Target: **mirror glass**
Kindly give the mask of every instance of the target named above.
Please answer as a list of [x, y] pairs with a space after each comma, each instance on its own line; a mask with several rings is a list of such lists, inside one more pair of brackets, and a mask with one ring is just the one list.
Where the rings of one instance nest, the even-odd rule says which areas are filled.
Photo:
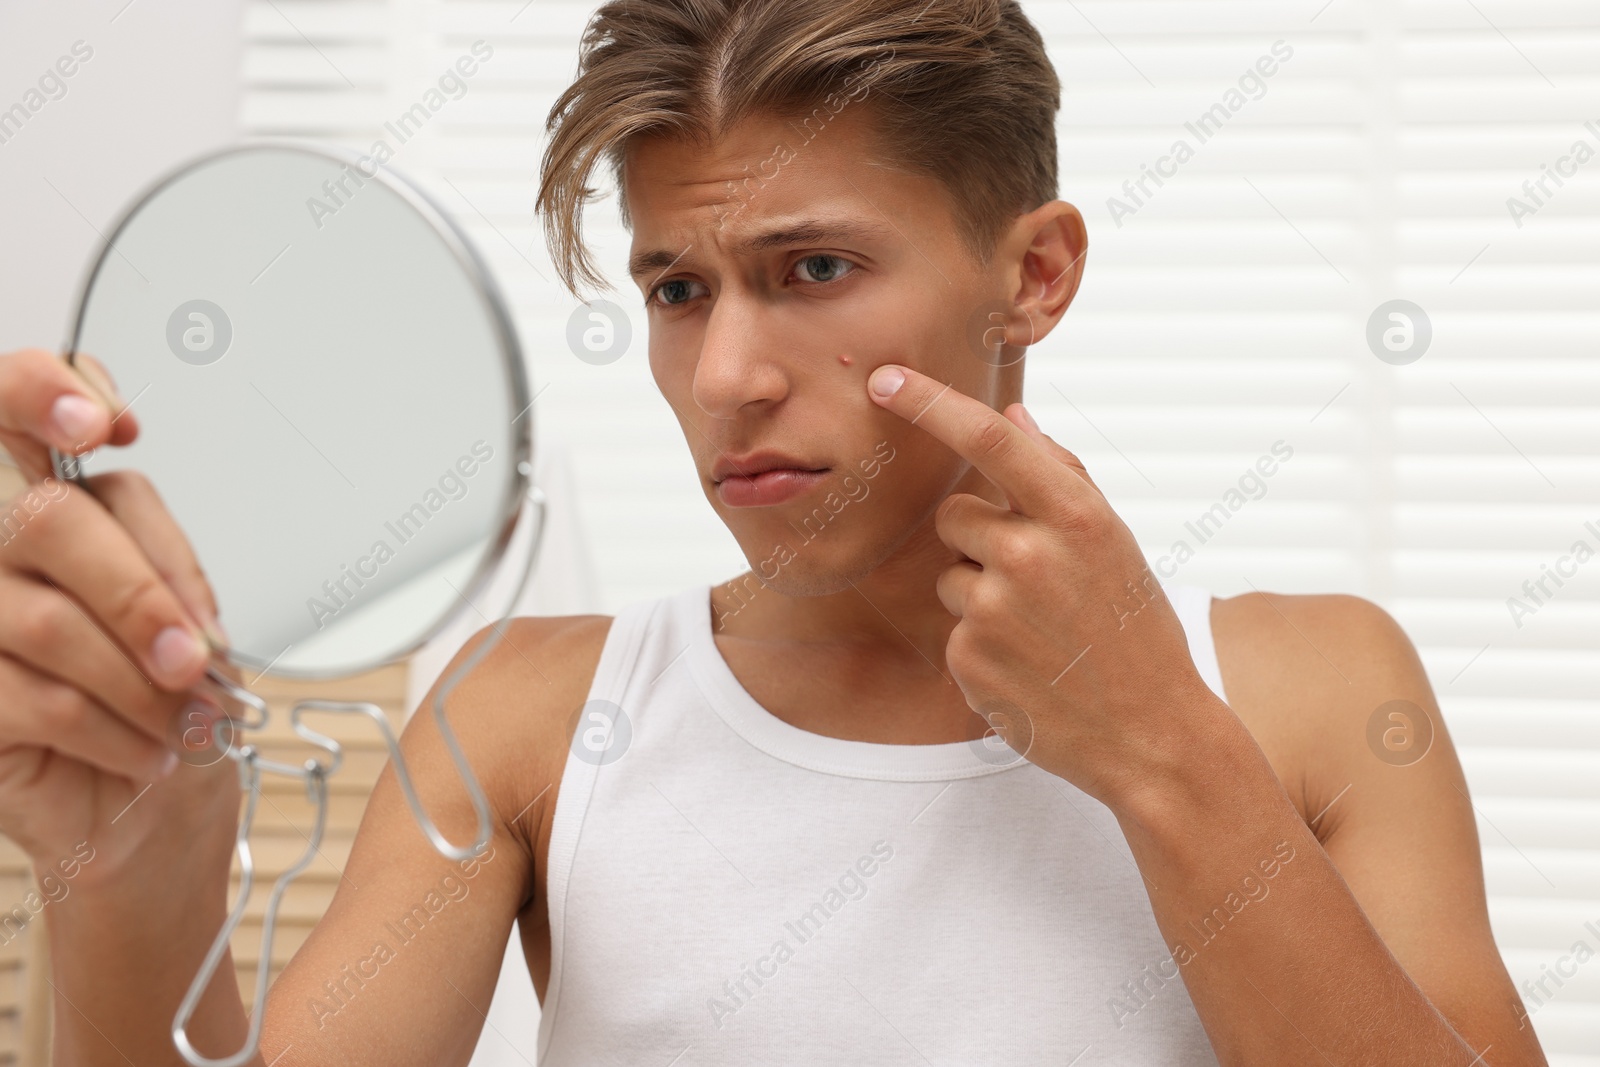
[[329, 678], [375, 667], [412, 651], [459, 611], [470, 612], [508, 541], [529, 486], [532, 414], [520, 354], [502, 299], [481, 260], [444, 212], [393, 171], [364, 158], [310, 145], [257, 142], [206, 156], [163, 180], [130, 207], [86, 278], [67, 351], [95, 356], [107, 367], [140, 424], [139, 439], [127, 448], [102, 447], [76, 464], [58, 456], [62, 475], [86, 477], [129, 468], [146, 477], [187, 536], [215, 591], [233, 662], [288, 677]]

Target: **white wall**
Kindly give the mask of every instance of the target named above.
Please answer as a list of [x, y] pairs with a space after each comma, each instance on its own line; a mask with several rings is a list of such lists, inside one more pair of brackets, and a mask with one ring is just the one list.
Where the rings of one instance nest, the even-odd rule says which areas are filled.
[[[0, 352], [25, 347], [60, 348], [82, 270], [123, 205], [147, 182], [183, 159], [237, 136], [241, 3], [233, 0], [98, 0], [91, 2], [0, 4], [0, 113], [18, 104], [43, 104], [19, 126], [0, 126], [0, 247]], [[80, 53], [90, 54], [56, 92], [58, 100], [38, 91], [40, 79], [81, 40]]]

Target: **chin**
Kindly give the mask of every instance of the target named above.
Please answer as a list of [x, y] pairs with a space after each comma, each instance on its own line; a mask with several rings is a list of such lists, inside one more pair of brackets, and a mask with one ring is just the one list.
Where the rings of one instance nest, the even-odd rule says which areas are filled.
[[[920, 524], [912, 523], [886, 530], [883, 516], [860, 513], [863, 524], [852, 529], [838, 528], [817, 533], [807, 540], [797, 535], [795, 526], [787, 525], [768, 537], [752, 534], [741, 537], [735, 532], [755, 580], [766, 589], [788, 596], [826, 596], [845, 591], [863, 580], [905, 545]], [[808, 527], [801, 527], [800, 532], [810, 532]]]

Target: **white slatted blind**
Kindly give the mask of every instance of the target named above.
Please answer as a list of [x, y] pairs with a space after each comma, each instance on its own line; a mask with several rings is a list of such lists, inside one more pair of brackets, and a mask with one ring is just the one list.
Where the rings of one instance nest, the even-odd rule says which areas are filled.
[[[1092, 234], [1086, 283], [1060, 329], [1031, 352], [1026, 397], [1047, 430], [1083, 456], [1156, 565], [1183, 539], [1194, 556], [1162, 576], [1232, 593], [1348, 591], [1372, 598], [1395, 614], [1421, 650], [1475, 795], [1495, 932], [1509, 966], [1524, 995], [1553, 1066], [1600, 1067], [1600, 935], [1600, 818], [1600, 554], [1515, 624], [1505, 602], [1582, 542], [1600, 550], [1600, 157], [1581, 166], [1516, 225], [1505, 203], [1583, 140], [1600, 156], [1600, 5], [1578, 0], [1023, 0], [1046, 37], [1066, 91], [1059, 124], [1062, 195], [1082, 207]], [[573, 358], [563, 337], [572, 302], [557, 284], [531, 211], [547, 109], [575, 71], [577, 40], [593, 5], [547, 1], [355, 3], [270, 0], [247, 12], [246, 130], [322, 138], [366, 149], [433, 79], [481, 38], [495, 55], [393, 160], [453, 208], [491, 261], [513, 301], [536, 389], [539, 435], [569, 444], [607, 608], [738, 573], [745, 561], [698, 491], [686, 447], [645, 366], [642, 314], [628, 355], [600, 368]], [[1366, 345], [1367, 316], [1396, 297], [1421, 305], [1433, 325], [1431, 348], [1408, 366], [1382, 363]], [[625, 285], [626, 236], [608, 199], [591, 212], [589, 233], [613, 282]], [[1194, 153], [1137, 204], [1121, 190], [1183, 138]], [[1279, 441], [1293, 452], [1235, 509], [1227, 493]], [[1228, 91], [1265, 56], [1274, 70], [1228, 109]], [[1185, 526], [1220, 502], [1229, 517], [1204, 543]], [[1219, 103], [1225, 110], [1203, 140], [1186, 126]], [[1115, 195], [1135, 208], [1117, 223], [1106, 202]], [[1582, 940], [1597, 956], [1580, 965], [1571, 954]], [[627, 308], [639, 305], [630, 285], [612, 296]]]

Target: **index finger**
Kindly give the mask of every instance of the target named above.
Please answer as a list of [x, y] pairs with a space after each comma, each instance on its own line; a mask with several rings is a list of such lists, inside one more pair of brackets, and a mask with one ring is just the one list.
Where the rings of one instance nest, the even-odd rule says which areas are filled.
[[918, 425], [963, 457], [1006, 494], [1014, 512], [1037, 515], [1062, 498], [1065, 483], [1058, 464], [1023, 431], [1000, 412], [950, 386], [904, 366], [885, 363], [869, 376], [868, 393], [875, 402]]
[[117, 406], [107, 395], [109, 380], [102, 367], [86, 359], [77, 367], [53, 354], [36, 348], [0, 356], [0, 440], [29, 481], [41, 481], [52, 473], [49, 446], [74, 456], [102, 444], [129, 444], [137, 434], [137, 425], [132, 417], [118, 417]]
[[225, 646], [227, 642], [217, 622], [218, 607], [214, 593], [188, 538], [148, 478], [137, 470], [119, 470], [94, 475], [86, 480], [94, 496], [129, 532], [161, 577], [176, 594], [190, 614], [219, 646]]
[[169, 692], [180, 692], [195, 685], [204, 674], [211, 652], [198, 627], [132, 536], [91, 493], [69, 483], [55, 482], [52, 496], [42, 502], [5, 546], [7, 568], [38, 576], [82, 605], [89, 619], [151, 684]]

